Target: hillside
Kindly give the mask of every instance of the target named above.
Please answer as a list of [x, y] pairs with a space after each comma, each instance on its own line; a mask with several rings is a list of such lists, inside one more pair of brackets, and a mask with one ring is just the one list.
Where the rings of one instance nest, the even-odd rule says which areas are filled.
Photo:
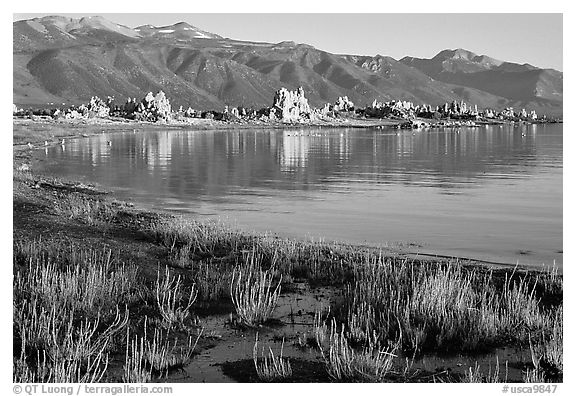
[[480, 89], [491, 94], [505, 98], [518, 107], [540, 107], [553, 109], [557, 107], [562, 108], [563, 94], [563, 73], [550, 69], [540, 69], [528, 64], [519, 64], [497, 60], [484, 55], [480, 56], [462, 49], [442, 51], [431, 59], [404, 57], [400, 62], [421, 71], [434, 80], [470, 88]]
[[147, 25], [132, 29], [98, 17], [75, 19], [54, 16], [13, 22], [13, 54], [14, 102], [18, 105], [85, 102], [92, 96], [113, 96], [122, 103], [128, 97], [140, 98], [149, 91], [163, 90], [176, 106], [191, 106], [198, 109], [220, 109], [227, 105], [239, 105], [257, 108], [270, 105], [275, 91], [281, 87], [292, 89], [302, 86], [312, 105], [319, 106], [345, 95], [362, 107], [376, 99], [380, 101], [398, 99], [435, 105], [454, 100], [500, 109], [510, 105], [525, 107], [549, 114], [562, 114], [562, 72], [499, 61], [462, 50], [445, 50], [432, 59], [405, 58], [400, 61], [384, 56], [364, 56], [331, 54], [308, 45], [291, 42], [271, 43], [247, 42], [225, 38], [184, 23], [159, 27]]

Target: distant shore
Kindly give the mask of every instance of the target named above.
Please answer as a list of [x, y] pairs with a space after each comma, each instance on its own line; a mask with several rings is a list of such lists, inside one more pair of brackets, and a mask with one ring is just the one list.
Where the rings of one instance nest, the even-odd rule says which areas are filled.
[[[190, 118], [185, 121], [154, 122], [136, 121], [120, 118], [59, 119], [55, 120], [48, 116], [14, 117], [13, 118], [13, 145], [33, 145], [56, 144], [64, 138], [84, 137], [112, 132], [128, 132], [146, 130], [230, 130], [253, 129], [320, 128], [372, 128], [376, 129], [393, 128], [400, 128], [408, 124], [405, 119], [387, 118], [378, 119], [372, 118], [334, 118], [329, 121], [319, 120], [289, 123], [280, 121], [262, 121], [256, 120], [226, 121], [198, 118]], [[531, 124], [526, 122], [518, 123], [502, 120], [479, 120], [470, 125], [454, 120], [441, 120], [433, 121], [419, 118], [412, 121], [416, 125], [423, 125], [419, 129], [449, 127], [476, 127], [490, 125], [508, 125]], [[534, 122], [540, 124], [543, 122]]]

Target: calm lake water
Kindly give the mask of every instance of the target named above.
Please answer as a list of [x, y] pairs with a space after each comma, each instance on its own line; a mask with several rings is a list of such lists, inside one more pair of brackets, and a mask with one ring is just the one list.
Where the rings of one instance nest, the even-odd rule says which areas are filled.
[[219, 218], [238, 228], [258, 232], [269, 231], [286, 236], [364, 243], [377, 246], [401, 247], [406, 251], [454, 255], [513, 264], [562, 264], [562, 124], [548, 125], [498, 126], [420, 131], [333, 129], [222, 131], [177, 131], [104, 134], [45, 149], [41, 163], [43, 173], [99, 184], [115, 191], [118, 198], [132, 200], [149, 207], [193, 214], [203, 218]]

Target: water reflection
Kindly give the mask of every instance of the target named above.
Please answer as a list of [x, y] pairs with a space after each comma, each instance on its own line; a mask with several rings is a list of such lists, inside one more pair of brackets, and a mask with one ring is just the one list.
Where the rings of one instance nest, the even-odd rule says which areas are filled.
[[[49, 157], [64, 161], [50, 169], [56, 172], [102, 175], [107, 174], [106, 179], [114, 185], [137, 186], [146, 179], [148, 183], [158, 183], [157, 188], [168, 188], [194, 195], [203, 194], [206, 187], [216, 183], [223, 188], [216, 190], [223, 194], [231, 187], [262, 187], [274, 184], [274, 189], [292, 189], [329, 188], [330, 184], [350, 181], [387, 184], [401, 183], [410, 186], [436, 187], [443, 190], [477, 188], [486, 180], [527, 178], [534, 174], [538, 167], [561, 167], [561, 136], [557, 137], [556, 146], [537, 149], [536, 125], [507, 132], [498, 127], [489, 127], [480, 131], [473, 129], [456, 129], [445, 131], [394, 132], [346, 130], [282, 131], [183, 132], [177, 131], [112, 135], [104, 134], [87, 139], [73, 140], [63, 146], [45, 150]], [[106, 144], [110, 138], [112, 145]]]
[[[287, 225], [294, 218], [307, 224], [305, 231], [337, 239], [376, 242], [394, 240], [444, 241], [443, 245], [468, 243], [484, 250], [497, 243], [503, 251], [513, 241], [517, 246], [531, 231], [534, 244], [550, 244], [544, 248], [548, 257], [561, 250], [562, 204], [562, 125], [529, 126], [514, 127], [461, 128], [421, 131], [331, 129], [222, 131], [174, 131], [110, 134], [69, 141], [66, 145], [48, 148], [46, 152], [45, 172], [71, 178], [81, 178], [119, 189], [124, 195], [156, 206], [207, 214], [227, 214], [251, 227], [302, 234], [302, 224]], [[469, 233], [465, 242], [461, 228], [470, 226], [470, 220], [479, 231]], [[503, 234], [496, 243], [491, 236], [494, 232]], [[291, 213], [291, 220], [277, 213]], [[485, 240], [479, 243], [477, 235], [485, 235]], [[305, 223], [318, 215], [315, 224]], [[353, 222], [361, 223], [362, 227], [350, 227]], [[548, 234], [546, 238], [539, 237], [543, 231]]]

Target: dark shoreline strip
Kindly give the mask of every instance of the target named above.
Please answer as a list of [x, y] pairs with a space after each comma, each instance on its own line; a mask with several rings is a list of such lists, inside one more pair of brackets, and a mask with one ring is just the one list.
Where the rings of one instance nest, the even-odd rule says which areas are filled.
[[488, 264], [514, 268], [515, 267], [521, 268], [530, 271], [538, 271], [537, 267], [531, 268], [525, 264], [521, 264], [517, 263], [516, 264], [496, 262], [494, 261], [479, 259], [472, 258], [459, 256], [454, 256], [438, 254], [430, 253], [426, 253], [418, 252], [420, 253], [408, 252], [404, 252], [401, 254], [407, 255], [411, 255], [416, 257], [421, 256], [432, 257], [436, 258], [457, 260], [464, 261], [468, 261], [474, 263], [484, 263]]

